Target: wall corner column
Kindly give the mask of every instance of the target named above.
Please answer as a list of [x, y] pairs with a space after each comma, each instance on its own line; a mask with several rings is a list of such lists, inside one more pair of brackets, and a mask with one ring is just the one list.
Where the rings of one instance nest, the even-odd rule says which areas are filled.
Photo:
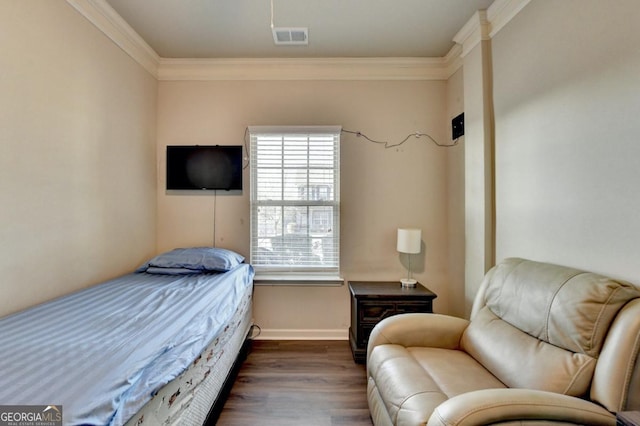
[[464, 101], [465, 109], [465, 275], [465, 310], [468, 317], [479, 286], [485, 274], [495, 263], [494, 157], [494, 134], [492, 84], [492, 67], [490, 27], [485, 11], [479, 11], [454, 38], [455, 43], [462, 44]]

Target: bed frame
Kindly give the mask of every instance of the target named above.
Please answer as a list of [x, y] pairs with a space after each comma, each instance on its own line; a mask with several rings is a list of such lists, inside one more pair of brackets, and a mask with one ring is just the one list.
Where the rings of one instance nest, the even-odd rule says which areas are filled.
[[229, 372], [219, 393], [207, 416], [204, 426], [215, 426], [219, 417], [229, 396], [242, 365], [251, 351], [252, 345], [251, 328], [230, 371]]

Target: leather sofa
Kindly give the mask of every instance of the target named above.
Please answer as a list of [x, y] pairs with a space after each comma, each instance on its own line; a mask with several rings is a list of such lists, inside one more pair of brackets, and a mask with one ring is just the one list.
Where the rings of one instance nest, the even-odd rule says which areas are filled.
[[368, 402], [374, 425], [426, 425], [537, 424], [545, 423], [615, 425], [617, 411], [640, 410], [640, 290], [633, 285], [596, 274], [556, 265], [514, 258], [499, 263], [486, 274], [474, 302], [470, 320], [436, 314], [402, 314], [382, 320], [372, 331], [367, 350]]

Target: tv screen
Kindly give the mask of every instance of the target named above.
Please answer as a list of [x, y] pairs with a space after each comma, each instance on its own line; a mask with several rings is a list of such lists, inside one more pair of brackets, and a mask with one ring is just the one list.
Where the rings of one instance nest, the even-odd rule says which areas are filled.
[[242, 146], [167, 146], [166, 190], [242, 190]]

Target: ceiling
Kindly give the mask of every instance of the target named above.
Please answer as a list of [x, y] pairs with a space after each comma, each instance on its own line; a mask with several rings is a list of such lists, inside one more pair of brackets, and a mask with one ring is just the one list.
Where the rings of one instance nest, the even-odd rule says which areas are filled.
[[477, 10], [486, 9], [495, 0], [273, 0], [273, 22], [276, 27], [307, 27], [309, 32], [308, 46], [275, 46], [271, 30], [271, 0], [105, 0], [162, 58], [294, 58], [387, 57], [444, 57], [454, 45], [453, 37]]

